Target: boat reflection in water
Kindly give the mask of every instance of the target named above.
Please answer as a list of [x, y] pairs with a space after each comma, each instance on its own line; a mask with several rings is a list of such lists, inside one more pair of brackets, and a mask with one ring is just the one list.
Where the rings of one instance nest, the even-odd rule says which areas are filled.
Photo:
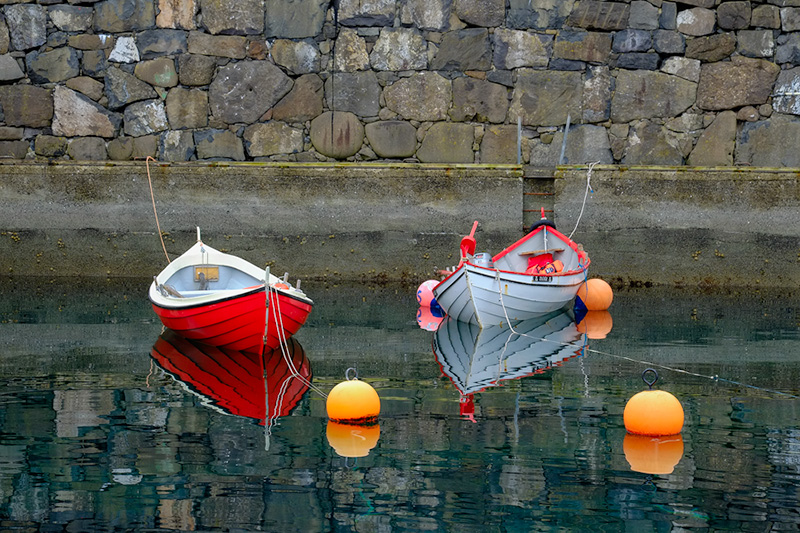
[[461, 415], [474, 421], [473, 394], [500, 385], [502, 381], [520, 378], [540, 373], [570, 358], [583, 355], [587, 336], [579, 330], [571, 312], [559, 310], [517, 323], [511, 329], [507, 326], [480, 327], [472, 322], [456, 320], [448, 316], [440, 323], [433, 336], [433, 351], [443, 373], [449, 377], [461, 395], [460, 403]]
[[157, 365], [192, 392], [203, 399], [204, 404], [226, 414], [250, 418], [256, 420], [268, 429], [281, 417], [289, 414], [309, 388], [312, 375], [309, 361], [300, 343], [295, 338], [289, 338], [282, 347], [272, 350], [264, 349], [264, 355], [216, 347], [183, 337], [172, 330], [165, 330], [156, 341], [150, 353]]

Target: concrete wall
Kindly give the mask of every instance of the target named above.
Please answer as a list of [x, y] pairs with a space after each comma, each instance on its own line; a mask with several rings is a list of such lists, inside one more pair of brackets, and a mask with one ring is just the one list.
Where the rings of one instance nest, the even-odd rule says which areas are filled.
[[[555, 218], [562, 230], [572, 231], [579, 218], [575, 239], [583, 243], [592, 258], [592, 274], [622, 284], [670, 284], [714, 288], [735, 286], [780, 287], [796, 291], [800, 284], [800, 189], [797, 172], [789, 169], [652, 167], [624, 167], [596, 166], [591, 167], [562, 167], [556, 171]], [[587, 180], [591, 188], [587, 198]]]
[[[151, 277], [167, 264], [158, 235], [150, 192], [151, 183], [168, 254], [172, 259], [192, 245], [199, 225], [206, 243], [295, 278], [379, 282], [386, 280], [405, 280], [414, 285], [457, 262], [460, 239], [478, 219], [477, 250], [495, 253], [523, 235], [524, 169], [515, 166], [378, 164], [172, 163], [150, 164], [150, 180], [145, 162], [41, 164], [0, 162], [0, 272], [9, 276]], [[586, 192], [588, 166], [559, 167], [551, 181], [555, 222], [564, 233], [582, 242], [592, 258], [591, 274], [619, 285], [678, 285], [708, 287], [742, 286], [800, 288], [800, 192], [796, 171], [776, 169], [706, 169], [594, 166], [591, 173], [591, 192]]]

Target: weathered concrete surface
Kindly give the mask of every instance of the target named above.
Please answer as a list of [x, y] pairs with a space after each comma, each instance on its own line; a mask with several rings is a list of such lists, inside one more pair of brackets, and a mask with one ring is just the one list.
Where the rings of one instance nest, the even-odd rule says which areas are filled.
[[[367, 279], [429, 279], [438, 270], [457, 263], [459, 241], [477, 219], [482, 222], [477, 234], [482, 249], [495, 250], [522, 235], [522, 170], [516, 166], [392, 165], [236, 163], [150, 163], [150, 173], [158, 216], [171, 260], [194, 243], [197, 225], [201, 228], [204, 243], [240, 256], [260, 266], [270, 265], [274, 274], [289, 271], [292, 278]], [[153, 276], [167, 264], [156, 229], [146, 163], [73, 164], [67, 162], [51, 165], [36, 163], [0, 164], [0, 272], [7, 275], [64, 276]]]
[[[291, 278], [362, 281], [398, 280], [414, 284], [435, 277], [437, 271], [457, 262], [459, 241], [477, 219], [478, 251], [496, 252], [523, 235], [523, 169], [517, 166], [387, 164], [205, 163], [150, 163], [150, 175], [160, 223], [170, 258], [175, 258], [193, 243], [199, 225], [206, 243], [282, 273], [289, 270]], [[584, 245], [593, 260], [590, 272], [619, 286], [663, 285], [709, 288], [730, 286], [800, 288], [800, 189], [795, 169], [652, 167], [597, 166], [592, 168], [591, 189], [587, 196], [587, 166], [558, 167], [554, 180], [554, 218], [560, 230], [568, 236], [578, 224], [573, 238]], [[70, 162], [54, 164], [0, 162], [0, 273], [15, 276], [53, 276], [151, 277], [167, 264], [157, 232], [145, 162], [79, 164]]]
[[584, 244], [592, 260], [591, 274], [621, 284], [666, 284], [709, 287], [738, 286], [800, 288], [800, 190], [797, 171], [792, 169], [742, 168], [634, 167], [594, 166], [590, 179], [591, 189], [585, 202], [589, 166], [560, 167], [556, 172], [554, 212], [559, 228], [569, 234], [578, 222], [574, 238]]

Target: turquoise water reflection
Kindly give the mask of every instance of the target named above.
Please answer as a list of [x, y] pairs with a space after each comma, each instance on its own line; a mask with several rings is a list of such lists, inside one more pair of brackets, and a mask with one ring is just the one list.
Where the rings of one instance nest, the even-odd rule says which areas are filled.
[[[799, 298], [784, 294], [703, 294], [652, 289], [617, 293], [611, 311], [614, 326], [604, 339], [575, 338], [572, 355], [538, 373], [534, 370], [471, 393], [473, 413], [464, 414], [461, 393], [435, 355], [435, 335], [417, 326], [414, 287], [331, 287], [306, 283], [317, 304], [308, 324], [295, 338], [308, 359], [314, 387], [329, 391], [351, 366], [380, 393], [382, 404], [378, 440], [366, 457], [344, 458], [330, 444], [324, 397], [310, 389], [270, 423], [228, 408], [206, 391], [158, 365], [151, 352], [163, 331], [144, 298], [147, 280], [87, 282], [81, 286], [44, 280], [0, 284], [0, 522], [3, 528], [20, 527], [82, 531], [119, 529], [132, 530], [362, 531], [367, 530], [518, 531], [571, 529], [652, 530], [711, 528], [718, 530], [796, 529], [800, 523], [800, 384]], [[671, 474], [650, 474], [633, 470], [621, 414], [628, 398], [642, 389], [641, 372], [650, 365], [660, 369], [658, 387], [673, 393], [684, 405], [683, 449]]]

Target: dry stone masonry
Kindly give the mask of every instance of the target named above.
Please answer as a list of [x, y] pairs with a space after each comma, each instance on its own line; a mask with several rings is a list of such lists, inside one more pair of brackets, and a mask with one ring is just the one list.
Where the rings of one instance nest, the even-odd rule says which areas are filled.
[[425, 163], [518, 163], [545, 166], [599, 162], [603, 164], [800, 167], [800, 0], [735, 1], [453, 0], [149, 0], [0, 0], [0, 157], [16, 159], [128, 160], [150, 156], [162, 161], [219, 160], [246, 161], [417, 161]]

